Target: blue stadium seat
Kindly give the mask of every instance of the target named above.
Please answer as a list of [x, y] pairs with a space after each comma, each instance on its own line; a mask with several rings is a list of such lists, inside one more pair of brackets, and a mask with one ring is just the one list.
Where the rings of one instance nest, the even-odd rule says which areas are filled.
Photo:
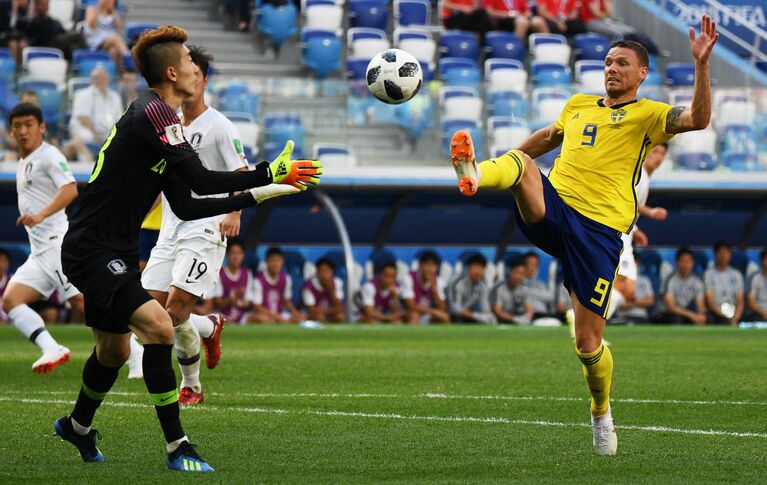
[[128, 53], [123, 56], [123, 66], [125, 70], [127, 70], [137, 72], [138, 70], [135, 64], [135, 60], [133, 59], [132, 54]]
[[693, 271], [696, 274], [702, 277], [704, 273], [708, 267], [710, 258], [707, 250], [696, 249], [692, 250], [694, 257], [695, 263]]
[[128, 22], [125, 26], [125, 37], [127, 40], [128, 44], [134, 43], [140, 36], [144, 31], [149, 30], [153, 30], [159, 27], [158, 24], [138, 22]]
[[8, 56], [0, 55], [0, 82], [4, 83], [9, 86], [12, 84], [16, 74], [16, 61], [12, 57]]
[[19, 92], [32, 91], [36, 93], [40, 101], [40, 107], [43, 113], [45, 123], [51, 131], [55, 131], [56, 125], [62, 118], [62, 96], [55, 82], [31, 79], [21, 79], [18, 84]]
[[77, 76], [89, 76], [94, 69], [99, 68], [105, 69], [109, 75], [111, 80], [116, 80], [118, 74], [117, 71], [117, 67], [114, 62], [110, 59], [105, 62], [100, 60], [92, 60], [88, 59], [80, 62], [77, 67]]
[[426, 0], [395, 0], [394, 5], [394, 14], [396, 22], [396, 27], [400, 26], [419, 25], [428, 25], [431, 11], [431, 3]]
[[388, 18], [388, 7], [386, 3], [378, 0], [351, 0], [348, 4], [351, 27], [364, 27], [375, 28], [383, 30], [387, 30]]
[[[272, 160], [276, 158], [282, 151], [284, 147], [284, 143], [267, 142], [264, 144], [263, 159], [268, 160]], [[293, 158], [298, 159], [303, 158], [303, 148], [297, 145], [296, 146], [293, 151]]]
[[461, 58], [451, 58], [445, 57], [439, 61], [441, 75], [446, 85], [453, 86], [465, 86], [478, 87], [480, 82], [480, 71], [476, 60]]
[[642, 84], [642, 86], [662, 86], [663, 82], [662, 78], [659, 72], [656, 70], [651, 69], [648, 74], [645, 80]]
[[395, 30], [393, 34], [394, 40], [395, 45], [399, 45], [400, 42], [411, 39], [430, 40], [432, 39], [431, 35], [428, 31], [416, 28], [411, 29], [401, 28]]
[[726, 125], [720, 134], [721, 145], [721, 150], [725, 152], [731, 152], [750, 153], [755, 154], [757, 151], [757, 138], [756, 133], [753, 127], [749, 125]]
[[294, 304], [300, 306], [302, 285], [304, 283], [303, 268], [306, 261], [302, 254], [296, 251], [284, 251], [284, 256], [285, 260], [284, 271], [291, 276], [292, 282], [292, 299]]
[[490, 116], [509, 116], [523, 118], [527, 117], [529, 109], [529, 104], [522, 94], [514, 91], [492, 91], [487, 93], [487, 102], [489, 109]]
[[596, 60], [603, 61], [609, 49], [610, 41], [607, 37], [597, 34], [591, 33], [574, 35], [575, 55], [577, 60]]
[[72, 65], [77, 69], [78, 65], [82, 62], [86, 60], [92, 60], [106, 62], [112, 60], [112, 59], [109, 53], [105, 51], [94, 51], [87, 49], [75, 49], [72, 53]]
[[379, 273], [383, 265], [389, 263], [394, 263], [396, 266], [397, 259], [395, 255], [389, 251], [385, 250], [376, 250], [370, 254], [370, 255], [366, 260], [371, 263], [373, 276]]
[[360, 27], [358, 28], [352, 28], [347, 31], [347, 40], [349, 44], [353, 44], [355, 42], [359, 40], [368, 39], [378, 39], [383, 40], [387, 39], [387, 34], [385, 30], [380, 29], [376, 28], [364, 27]]
[[369, 63], [369, 59], [353, 59], [349, 58], [351, 59], [347, 59], [347, 75], [350, 80], [359, 81], [366, 80], [366, 74], [367, 66]]
[[257, 21], [257, 26], [260, 32], [269, 38], [275, 47], [281, 46], [285, 39], [294, 35], [297, 30], [297, 13], [296, 8], [292, 3], [288, 3], [278, 7], [271, 4], [265, 4], [259, 10]]
[[343, 252], [339, 251], [330, 251], [325, 254], [322, 257], [331, 261], [335, 266], [335, 276], [339, 278], [346, 285], [347, 268], [345, 258]]
[[568, 67], [563, 65], [552, 63], [547, 63], [532, 61], [532, 76], [536, 87], [568, 85], [572, 83], [572, 78]]
[[747, 172], [762, 171], [764, 170], [764, 166], [760, 164], [756, 153], [750, 152], [724, 151], [721, 155], [723, 166], [737, 172]]
[[342, 48], [342, 44], [341, 40], [335, 37], [312, 38], [308, 39], [304, 45], [302, 56], [303, 64], [307, 66], [319, 78], [324, 78], [341, 67]]
[[419, 63], [422, 69], [423, 77], [423, 81], [426, 82], [432, 81], [434, 78], [434, 74], [431, 66], [428, 61], [419, 60]]
[[409, 101], [395, 107], [394, 115], [396, 123], [405, 130], [410, 140], [416, 140], [426, 131], [434, 127], [436, 104], [432, 96], [427, 93], [419, 93]]
[[485, 50], [489, 58], [498, 58], [515, 59], [524, 62], [526, 53], [525, 47], [519, 37], [512, 33], [501, 31], [492, 31], [485, 34]]
[[692, 86], [694, 85], [694, 75], [695, 69], [693, 64], [687, 63], [668, 63], [666, 66], [666, 83], [673, 87]]
[[232, 112], [240, 112], [249, 113], [257, 119], [259, 115], [260, 107], [260, 98], [257, 94], [248, 92], [225, 92], [218, 97], [219, 111]]
[[302, 124], [300, 116], [286, 113], [272, 113], [264, 115], [264, 127], [267, 137], [266, 141], [279, 145], [279, 151], [290, 138], [295, 142], [295, 147], [303, 149], [304, 144], [305, 130]]
[[484, 136], [479, 122], [472, 120], [466, 120], [452, 119], [441, 122], [441, 130], [443, 141], [443, 153], [449, 156], [450, 145], [450, 141], [454, 133], [459, 130], [463, 129], [468, 131], [472, 138], [476, 152], [475, 156], [480, 160], [484, 152]]
[[677, 168], [683, 170], [690, 170], [707, 171], [714, 170], [717, 165], [716, 161], [713, 155], [709, 153], [683, 153], [678, 155], [676, 162]]
[[649, 278], [652, 284], [653, 289], [656, 295], [660, 295], [661, 289], [661, 268], [663, 261], [663, 259], [657, 251], [649, 249], [635, 249], [640, 258], [639, 269], [639, 274], [643, 275]]
[[19, 103], [19, 99], [12, 89], [13, 88], [12, 84], [4, 81], [0, 81], [0, 115], [2, 115], [3, 119], [7, 118], [7, 114]]
[[457, 30], [448, 30], [443, 32], [440, 37], [440, 51], [443, 57], [478, 59], [480, 48], [474, 33]]

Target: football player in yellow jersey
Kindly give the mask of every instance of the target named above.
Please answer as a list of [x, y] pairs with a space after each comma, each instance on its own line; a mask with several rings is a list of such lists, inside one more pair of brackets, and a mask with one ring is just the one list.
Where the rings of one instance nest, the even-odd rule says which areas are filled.
[[[622, 246], [620, 234], [630, 231], [636, 217], [636, 197], [634, 188], [638, 181], [644, 157], [654, 146], [668, 141], [674, 134], [707, 128], [711, 114], [711, 98], [709, 74], [709, 57], [718, 37], [715, 24], [709, 16], [703, 16], [699, 37], [691, 27], [689, 31], [690, 47], [695, 63], [694, 91], [691, 107], [675, 107], [645, 99], [637, 99], [637, 91], [648, 73], [648, 53], [642, 45], [631, 41], [615, 41], [606, 55], [604, 71], [605, 96], [573, 95], [556, 121], [534, 133], [515, 149], [498, 158], [477, 164], [472, 141], [467, 131], [458, 131], [451, 140], [451, 158], [458, 177], [459, 190], [464, 195], [473, 195], [481, 188], [500, 190], [510, 189], [516, 203], [516, 213], [521, 229], [532, 243], [561, 260], [565, 274], [564, 285], [571, 294], [575, 315], [576, 352], [582, 363], [584, 376], [591, 394], [591, 421], [595, 451], [602, 456], [617, 453], [617, 436], [614, 429], [609, 400], [613, 364], [610, 350], [603, 343], [605, 316]], [[559, 146], [563, 147], [548, 177], [539, 171], [533, 160]]]

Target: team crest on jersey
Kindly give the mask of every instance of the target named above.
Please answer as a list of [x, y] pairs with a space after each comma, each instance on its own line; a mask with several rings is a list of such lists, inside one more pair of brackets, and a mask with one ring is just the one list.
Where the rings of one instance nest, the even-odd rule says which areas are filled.
[[183, 134], [182, 129], [180, 124], [173, 124], [165, 127], [165, 133], [167, 138], [170, 145], [178, 145], [184, 142]]
[[611, 118], [614, 123], [618, 123], [624, 119], [627, 114], [626, 110], [625, 110], [621, 108], [614, 110], [611, 114]]
[[126, 264], [120, 259], [116, 259], [109, 262], [107, 266], [110, 271], [115, 275], [121, 275], [127, 273], [128, 268]]

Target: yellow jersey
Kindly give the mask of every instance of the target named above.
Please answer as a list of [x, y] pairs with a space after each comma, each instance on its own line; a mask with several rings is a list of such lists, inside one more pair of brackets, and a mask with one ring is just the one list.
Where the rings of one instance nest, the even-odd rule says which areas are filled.
[[142, 229], [153, 230], [159, 231], [161, 227], [162, 219], [162, 204], [158, 204], [146, 217], [141, 226]]
[[570, 98], [555, 124], [557, 131], [564, 134], [561, 152], [548, 176], [550, 181], [566, 204], [588, 218], [621, 232], [628, 233], [634, 223], [638, 209], [635, 188], [641, 175], [641, 167], [647, 153], [656, 145], [670, 140], [674, 136], [665, 132], [666, 120], [670, 105], [646, 99], [641, 99], [606, 107], [601, 96], [577, 94]]

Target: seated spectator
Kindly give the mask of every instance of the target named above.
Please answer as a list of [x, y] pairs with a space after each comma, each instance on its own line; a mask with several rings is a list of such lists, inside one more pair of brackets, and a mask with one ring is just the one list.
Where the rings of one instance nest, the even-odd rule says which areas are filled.
[[523, 283], [529, 290], [528, 297], [533, 308], [533, 320], [552, 316], [551, 310], [554, 300], [554, 296], [549, 287], [538, 278], [540, 263], [540, 259], [537, 253], [533, 252], [528, 252], [523, 256], [522, 260], [525, 270], [525, 277]]
[[292, 279], [284, 270], [285, 259], [284, 254], [279, 248], [273, 247], [267, 250], [265, 260], [267, 267], [256, 275], [253, 285], [253, 298], [254, 308], [247, 321], [254, 323], [299, 323], [304, 317], [294, 306], [292, 300]]
[[579, 16], [585, 27], [589, 31], [604, 35], [612, 38], [634, 33], [636, 29], [613, 18], [612, 19], [613, 11], [612, 0], [581, 0], [579, 10]]
[[65, 34], [65, 30], [60, 22], [52, 18], [48, 15], [49, 5], [49, 0], [35, 0], [32, 7], [33, 11], [32, 16], [27, 20], [22, 21], [20, 28], [24, 33], [30, 46], [41, 47], [62, 47], [57, 44], [57, 39], [60, 35]]
[[533, 16], [526, 0], [484, 0], [483, 5], [487, 13], [494, 23], [494, 29], [515, 33], [521, 39], [525, 41], [530, 30], [534, 32], [543, 32], [547, 31], [547, 27], [543, 19], [537, 16]]
[[[650, 310], [655, 304], [655, 296], [651, 280], [646, 276], [638, 273], [633, 298], [624, 302], [622, 306], [617, 310], [615, 316], [611, 321], [626, 323], [646, 323], [650, 322]], [[639, 268], [640, 256], [635, 251], [634, 258], [636, 263], [636, 267]]]
[[89, 6], [86, 10], [84, 33], [88, 47], [92, 50], [101, 50], [109, 52], [117, 66], [121, 66], [124, 55], [130, 53], [123, 36], [124, 27], [123, 22], [116, 10], [116, 0], [99, 0], [97, 4]]
[[72, 106], [72, 114], [69, 125], [71, 141], [61, 150], [68, 159], [76, 158], [81, 161], [94, 161], [94, 153], [88, 146], [92, 146], [94, 150], [103, 144], [116, 122], [122, 114], [123, 110], [122, 101], [119, 94], [109, 87], [109, 73], [101, 67], [96, 67], [91, 74], [91, 86], [80, 90], [75, 94]]
[[12, 275], [9, 271], [11, 261], [9, 253], [5, 249], [0, 249], [0, 323], [7, 323], [9, 322], [7, 314], [2, 309], [3, 294]]
[[761, 271], [756, 273], [751, 277], [748, 294], [748, 313], [744, 320], [751, 321], [767, 321], [767, 250], [763, 250], [760, 257], [762, 267]]
[[664, 310], [653, 319], [660, 323], [691, 323], [697, 325], [706, 325], [706, 314], [704, 300], [705, 291], [703, 281], [692, 272], [695, 264], [694, 253], [687, 248], [680, 248], [676, 254], [676, 260], [677, 270], [669, 276], [663, 284], [661, 291]]
[[545, 32], [564, 35], [570, 37], [582, 33], [586, 31], [579, 17], [578, 4], [578, 0], [538, 0], [538, 15], [543, 18], [546, 28]]
[[4, 0], [0, 2], [0, 47], [8, 48], [17, 65], [17, 70], [21, 70], [23, 57], [22, 56], [23, 49], [28, 46], [28, 41], [22, 27], [26, 23], [29, 11], [29, 0]]
[[412, 324], [421, 323], [450, 323], [450, 317], [446, 310], [444, 290], [444, 283], [438, 278], [439, 258], [433, 251], [425, 251], [420, 256], [418, 270], [410, 272], [400, 283], [401, 295], [405, 303], [407, 314], [407, 321]]
[[489, 297], [489, 289], [484, 277], [487, 261], [483, 255], [477, 253], [470, 256], [467, 260], [466, 269], [463, 274], [457, 276], [448, 287], [447, 294], [447, 305], [452, 321], [470, 323], [496, 323], [495, 317], [491, 311]]
[[705, 292], [705, 300], [708, 313], [708, 322], [737, 325], [740, 321], [744, 311], [744, 282], [741, 273], [730, 266], [732, 255], [732, 246], [723, 240], [714, 245], [715, 259], [714, 266], [706, 270], [704, 274]]
[[483, 37], [486, 32], [493, 30], [493, 24], [487, 12], [482, 6], [481, 0], [443, 0], [442, 17], [445, 28], [449, 30], [461, 30], [474, 32]]
[[322, 258], [316, 262], [316, 275], [308, 279], [304, 284], [302, 292], [302, 299], [310, 320], [329, 323], [338, 323], [345, 321], [345, 309], [343, 299], [343, 283], [340, 278], [335, 277], [336, 266], [330, 259]]
[[243, 323], [247, 320], [248, 314], [252, 307], [250, 299], [253, 288], [253, 278], [249, 269], [243, 266], [245, 255], [245, 248], [241, 242], [230, 240], [226, 252], [226, 264], [221, 268], [219, 282], [211, 293], [216, 308], [224, 317], [227, 322], [236, 323]]
[[530, 289], [524, 283], [526, 276], [526, 268], [524, 263], [521, 259], [511, 264], [507, 280], [499, 283], [493, 288], [490, 294], [490, 301], [493, 312], [499, 323], [511, 323], [523, 325], [530, 325], [535, 311], [530, 299]]
[[359, 321], [366, 323], [402, 323], [403, 313], [399, 301], [399, 288], [397, 282], [397, 273], [396, 264], [392, 262], [382, 264], [379, 274], [371, 280], [365, 283], [357, 293], [355, 300], [362, 313]]

